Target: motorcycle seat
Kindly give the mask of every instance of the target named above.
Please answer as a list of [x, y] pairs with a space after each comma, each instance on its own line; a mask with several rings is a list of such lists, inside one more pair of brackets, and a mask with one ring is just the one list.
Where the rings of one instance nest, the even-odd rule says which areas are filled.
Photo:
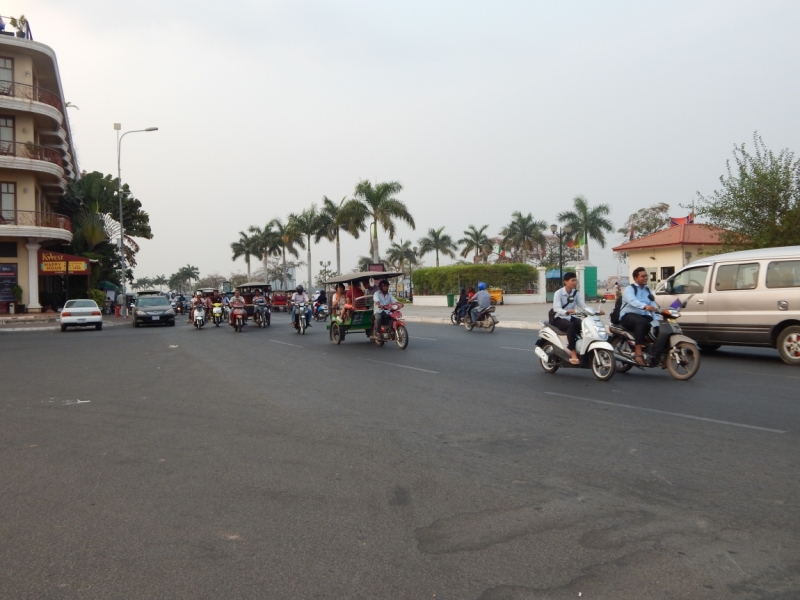
[[559, 335], [561, 336], [565, 336], [567, 335], [567, 331], [555, 325], [549, 323], [549, 327]]
[[612, 334], [618, 334], [630, 336], [631, 335], [633, 335], [621, 326], [614, 325], [610, 325], [609, 330]]

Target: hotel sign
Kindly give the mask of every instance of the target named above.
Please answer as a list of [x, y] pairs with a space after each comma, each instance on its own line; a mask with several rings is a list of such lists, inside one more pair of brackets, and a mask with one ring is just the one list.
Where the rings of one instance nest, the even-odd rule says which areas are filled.
[[87, 275], [91, 273], [91, 268], [88, 259], [81, 257], [48, 251], [40, 251], [38, 256], [39, 268], [39, 274], [44, 275], [66, 275], [68, 266], [69, 275]]

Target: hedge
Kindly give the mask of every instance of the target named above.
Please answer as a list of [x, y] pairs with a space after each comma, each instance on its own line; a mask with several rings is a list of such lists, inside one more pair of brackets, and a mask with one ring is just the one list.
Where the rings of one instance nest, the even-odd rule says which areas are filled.
[[415, 294], [427, 295], [425, 294], [438, 295], [449, 293], [457, 293], [460, 287], [476, 287], [479, 281], [485, 282], [488, 287], [500, 287], [507, 293], [520, 293], [532, 288], [538, 280], [538, 272], [536, 267], [521, 263], [510, 263], [508, 264], [492, 264], [458, 265], [439, 267], [421, 268], [413, 272], [412, 279]]

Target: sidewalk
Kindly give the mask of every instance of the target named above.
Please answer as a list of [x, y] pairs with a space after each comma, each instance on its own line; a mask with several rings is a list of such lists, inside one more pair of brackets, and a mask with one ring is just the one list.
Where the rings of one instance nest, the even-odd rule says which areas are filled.
[[[59, 315], [56, 313], [29, 313], [31, 314], [11, 315], [0, 315], [0, 332], [7, 331], [60, 331]], [[104, 315], [103, 320], [103, 324], [104, 328], [126, 325], [130, 325], [130, 319], [116, 318], [118, 317]]]
[[[528, 329], [537, 330], [541, 328], [540, 320], [547, 321], [550, 304], [534, 304], [530, 305], [496, 305], [495, 316], [499, 321], [497, 328]], [[428, 323], [451, 324], [450, 315], [454, 309], [447, 307], [416, 306], [407, 303], [402, 310], [404, 319], [410, 323]]]

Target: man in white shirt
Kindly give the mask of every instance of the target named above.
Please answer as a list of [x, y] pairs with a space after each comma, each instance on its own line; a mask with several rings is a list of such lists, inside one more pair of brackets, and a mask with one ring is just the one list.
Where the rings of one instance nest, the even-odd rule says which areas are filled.
[[389, 284], [388, 280], [384, 279], [379, 282], [378, 290], [373, 294], [374, 306], [374, 332], [379, 333], [382, 325], [390, 328], [391, 324], [390, 309], [391, 305], [398, 302], [394, 296], [389, 291]]
[[311, 317], [311, 310], [310, 301], [308, 295], [304, 293], [304, 289], [302, 285], [298, 285], [295, 292], [292, 296], [291, 301], [292, 305], [291, 316], [291, 322], [293, 327], [296, 328], [295, 317], [297, 307], [296, 304], [303, 301], [306, 305], [304, 310], [306, 321], [306, 328], [311, 327], [310, 321]]
[[[554, 325], [559, 328], [566, 331], [568, 343], [567, 349], [571, 352], [570, 363], [579, 364], [576, 348], [576, 343], [581, 327], [581, 319], [574, 315], [577, 311], [586, 309], [581, 293], [577, 291], [577, 275], [573, 272], [566, 272], [564, 276], [564, 286], [555, 292], [553, 299]], [[605, 314], [601, 310], [599, 314]]]

